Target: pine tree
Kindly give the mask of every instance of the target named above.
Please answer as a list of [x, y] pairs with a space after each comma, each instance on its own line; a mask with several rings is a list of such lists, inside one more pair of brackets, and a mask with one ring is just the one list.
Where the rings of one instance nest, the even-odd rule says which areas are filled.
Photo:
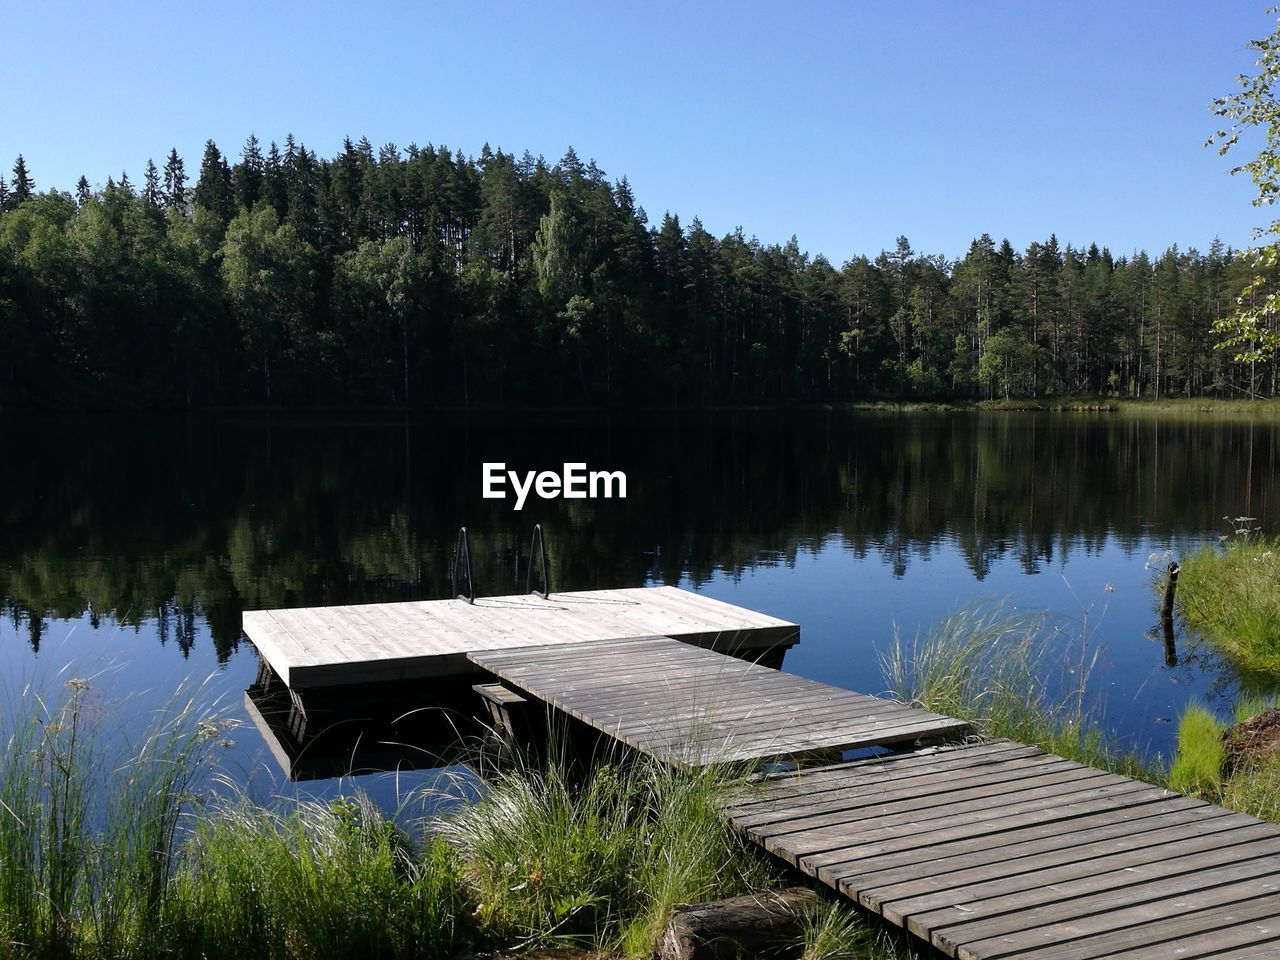
[[13, 177], [10, 202], [14, 208], [34, 195], [35, 188], [34, 180], [29, 175], [23, 155], [19, 153], [13, 167]]
[[146, 168], [144, 178], [143, 198], [147, 205], [154, 208], [159, 208], [162, 200], [160, 184], [160, 174], [153, 162], [149, 157]]
[[9, 209], [9, 202], [11, 198], [10, 190], [4, 178], [0, 175], [0, 212]]
[[279, 219], [284, 219], [288, 209], [288, 185], [286, 179], [285, 162], [276, 143], [271, 141], [265, 163], [262, 190], [262, 196], [275, 210]]
[[194, 201], [196, 205], [215, 215], [225, 226], [235, 213], [231, 170], [213, 140], [207, 140], [202, 160], [199, 179], [194, 192]]
[[164, 167], [163, 178], [164, 202], [167, 209], [185, 210], [186, 198], [186, 177], [184, 163], [174, 146], [170, 151]]
[[91, 188], [86, 176], [82, 174], [77, 182], [76, 191], [77, 204], [81, 207], [91, 198]]
[[265, 164], [259, 142], [254, 134], [250, 134], [243, 147], [241, 161], [235, 167], [233, 173], [233, 184], [236, 201], [240, 207], [251, 210], [261, 197], [265, 168]]

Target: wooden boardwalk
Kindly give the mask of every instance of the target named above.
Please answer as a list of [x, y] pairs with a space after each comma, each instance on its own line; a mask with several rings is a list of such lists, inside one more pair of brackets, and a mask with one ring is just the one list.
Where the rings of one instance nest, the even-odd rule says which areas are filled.
[[1280, 958], [1280, 827], [1009, 741], [923, 746], [919, 743], [964, 731], [956, 720], [833, 688], [658, 637], [628, 641], [475, 652], [470, 659], [509, 685], [652, 757], [683, 765], [791, 756], [827, 749], [895, 745], [898, 752], [766, 776], [725, 803], [730, 824], [767, 850], [958, 960], [1256, 960]]
[[475, 601], [449, 600], [245, 611], [242, 629], [285, 685], [294, 690], [453, 675], [473, 670], [467, 655], [479, 651], [591, 642], [643, 636], [665, 636], [728, 653], [757, 657], [785, 650], [799, 640], [799, 626], [672, 586], [552, 594], [550, 598], [533, 595], [480, 598]]
[[666, 762], [697, 766], [933, 739], [967, 732], [967, 723], [804, 679], [665, 637], [651, 638], [470, 653], [470, 661], [517, 689], [572, 716], [630, 746]]
[[732, 801], [725, 814], [739, 831], [785, 860], [960, 960], [1059, 960], [1280, 957], [1280, 828], [1191, 798], [1082, 765], [1009, 741], [917, 751], [763, 778], [758, 788]]

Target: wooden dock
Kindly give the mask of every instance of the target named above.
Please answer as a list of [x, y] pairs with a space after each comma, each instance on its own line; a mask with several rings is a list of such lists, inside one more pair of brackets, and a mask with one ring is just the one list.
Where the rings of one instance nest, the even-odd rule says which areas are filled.
[[571, 716], [629, 746], [669, 763], [691, 766], [795, 756], [934, 739], [968, 732], [967, 723], [812, 681], [664, 637], [471, 653], [471, 661], [516, 689]]
[[830, 687], [664, 639], [477, 652], [470, 658], [513, 688], [663, 762], [685, 765], [806, 756], [825, 750], [875, 746], [899, 748], [881, 755], [761, 776], [748, 790], [726, 801], [725, 815], [734, 828], [770, 852], [958, 960], [1259, 960], [1280, 957], [1280, 827], [1007, 740], [936, 744], [968, 730], [960, 721]]
[[959, 960], [1061, 960], [1280, 957], [1280, 828], [1191, 798], [1053, 756], [1035, 748], [1000, 741], [916, 751], [764, 778], [758, 790], [734, 801], [725, 812], [735, 827], [766, 849]]
[[486, 673], [505, 687], [477, 686], [486, 695], [561, 712], [599, 734], [670, 764], [749, 763], [790, 758], [818, 765], [758, 775], [749, 786], [725, 798], [724, 815], [736, 830], [776, 856], [925, 941], [945, 956], [968, 960], [1252, 960], [1280, 957], [1280, 827], [1007, 740], [981, 741], [961, 721], [782, 673], [750, 661], [788, 647], [799, 635], [795, 625], [670, 588], [493, 599], [246, 613], [244, 629], [291, 692], [368, 681]]
[[663, 636], [753, 659], [777, 658], [800, 638], [798, 625], [674, 587], [657, 587], [561, 593], [545, 598], [534, 594], [461, 600], [449, 600], [245, 611], [242, 628], [261, 656], [288, 688], [296, 690], [455, 675], [474, 670], [467, 655], [481, 651], [582, 643], [648, 636]]

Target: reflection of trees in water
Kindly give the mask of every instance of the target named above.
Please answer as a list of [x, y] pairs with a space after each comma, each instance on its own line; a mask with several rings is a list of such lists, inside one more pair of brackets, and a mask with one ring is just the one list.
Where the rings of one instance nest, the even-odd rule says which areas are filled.
[[[0, 475], [0, 587], [7, 613], [37, 647], [46, 617], [105, 617], [127, 626], [156, 618], [162, 640], [189, 652], [203, 620], [222, 658], [236, 646], [243, 608], [446, 596], [454, 531], [462, 521], [471, 526], [479, 586], [487, 594], [523, 589], [518, 563], [535, 519], [547, 527], [554, 588], [577, 589], [735, 576], [762, 563], [792, 564], [836, 538], [854, 557], [878, 556], [898, 574], [951, 543], [980, 580], [1005, 556], [1032, 574], [1074, 552], [1096, 553], [1110, 542], [1135, 551], [1144, 541], [1196, 536], [1244, 509], [1270, 526], [1277, 489], [1277, 427], [1205, 420], [1049, 415], [851, 415], [813, 412], [673, 416], [638, 422], [564, 418], [546, 424], [473, 421], [453, 426], [380, 422], [174, 421], [47, 423], [11, 430], [11, 442], [31, 452], [27, 469]], [[480, 499], [480, 463], [499, 459], [522, 471], [580, 461], [628, 472], [630, 500], [538, 502], [517, 515], [503, 502]]]

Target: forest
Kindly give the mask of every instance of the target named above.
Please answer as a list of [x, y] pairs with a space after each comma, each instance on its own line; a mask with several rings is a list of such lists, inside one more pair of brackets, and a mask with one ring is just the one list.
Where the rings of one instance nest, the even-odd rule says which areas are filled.
[[336, 158], [322, 158], [292, 137], [265, 147], [251, 135], [234, 161], [209, 140], [194, 177], [175, 148], [136, 183], [125, 172], [95, 189], [83, 175], [73, 192], [39, 188], [22, 155], [0, 185], [0, 406], [14, 408], [204, 409], [264, 405], [298, 407], [694, 406], [859, 400], [953, 400], [1094, 396], [1141, 398], [1276, 395], [1276, 360], [1242, 363], [1218, 346], [1212, 325], [1235, 312], [1255, 273], [1253, 261], [1215, 240], [1205, 252], [1172, 246], [1157, 255], [1061, 244], [1055, 234], [1020, 250], [983, 232], [958, 261], [914, 250], [906, 236], [875, 256], [861, 255], [839, 266], [801, 251], [798, 242], [763, 244], [740, 229], [720, 238], [670, 212], [652, 223], [625, 177], [615, 181], [571, 149], [557, 162], [484, 148], [476, 158], [438, 146], [380, 147], [347, 139]]

